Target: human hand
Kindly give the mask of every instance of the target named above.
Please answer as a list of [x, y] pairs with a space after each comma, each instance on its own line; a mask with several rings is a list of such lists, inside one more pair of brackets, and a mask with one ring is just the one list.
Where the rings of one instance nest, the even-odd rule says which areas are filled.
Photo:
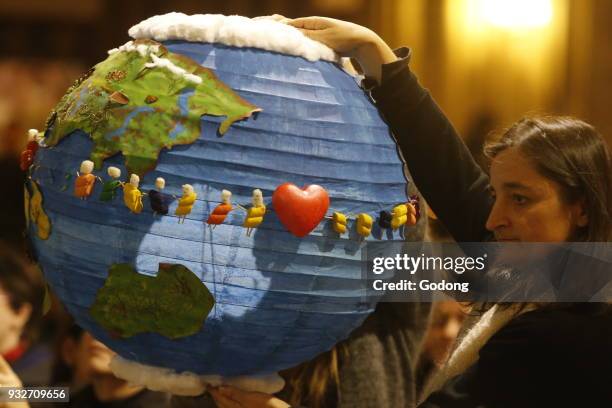
[[388, 45], [373, 31], [365, 27], [345, 21], [323, 17], [305, 17], [291, 20], [284, 20], [285, 23], [299, 29], [303, 34], [312, 39], [328, 46], [342, 56], [355, 58], [361, 66], [366, 76], [374, 79], [380, 83], [382, 65], [398, 59]]
[[281, 400], [271, 395], [263, 393], [243, 391], [234, 387], [228, 386], [223, 386], [219, 387], [212, 387], [208, 389], [209, 393], [211, 394], [219, 408], [291, 408], [288, 404]]

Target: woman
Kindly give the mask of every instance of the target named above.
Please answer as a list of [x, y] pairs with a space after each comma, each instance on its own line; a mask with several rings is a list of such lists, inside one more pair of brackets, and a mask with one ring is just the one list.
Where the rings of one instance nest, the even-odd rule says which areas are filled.
[[[445, 116], [408, 68], [409, 50], [401, 49], [394, 52], [372, 31], [351, 23], [319, 17], [310, 17], [287, 21], [309, 37], [327, 45], [342, 55], [356, 58], [371, 84], [371, 95], [396, 137], [416, 185], [457, 242], [485, 241], [554, 242], [574, 241], [610, 242], [612, 228], [612, 168], [609, 150], [593, 127], [576, 119], [555, 117], [523, 119], [511, 127], [499, 142], [487, 149], [491, 160], [490, 177], [481, 170]], [[607, 379], [612, 365], [612, 317], [609, 294], [602, 298], [609, 303], [496, 305], [488, 310], [478, 326], [469, 333], [451, 358], [451, 367], [438, 376], [431, 394], [426, 393], [422, 407], [587, 406], [610, 406], [612, 399]], [[211, 391], [221, 407], [280, 407], [283, 402], [260, 394], [245, 393], [229, 388]]]

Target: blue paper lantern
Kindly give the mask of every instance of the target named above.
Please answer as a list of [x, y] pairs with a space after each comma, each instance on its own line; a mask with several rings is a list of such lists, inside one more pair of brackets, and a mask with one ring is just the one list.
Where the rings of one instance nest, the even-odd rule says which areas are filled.
[[[41, 240], [30, 226], [36, 253], [47, 280], [78, 323], [125, 358], [145, 364], [201, 374], [244, 375], [274, 372], [313, 358], [350, 334], [375, 309], [377, 297], [365, 297], [361, 266], [361, 250], [369, 240], [402, 239], [402, 230], [379, 230], [375, 222], [373, 234], [362, 241], [356, 233], [354, 217], [349, 217], [348, 234], [339, 236], [325, 219], [304, 239], [291, 235], [276, 217], [270, 202], [274, 188], [287, 181], [302, 186], [316, 183], [327, 190], [332, 201], [327, 215], [335, 211], [350, 214], [367, 213], [376, 219], [377, 214], [407, 200], [407, 182], [395, 142], [378, 112], [355, 79], [334, 64], [250, 48], [237, 48], [215, 44], [169, 41], [164, 43], [169, 51], [188, 57], [215, 72], [217, 77], [246, 100], [262, 109], [255, 117], [233, 124], [222, 138], [216, 133], [222, 118], [201, 116], [201, 136], [196, 142], [161, 152], [156, 168], [141, 178], [141, 191], [152, 189], [158, 176], [166, 179], [166, 193], [180, 196], [182, 184], [192, 184], [199, 197], [184, 224], [177, 223], [174, 200], [166, 217], [152, 214], [145, 197], [144, 212], [135, 216], [124, 206], [120, 196], [110, 204], [97, 200], [102, 187], [98, 182], [90, 199], [81, 201], [73, 195], [74, 173], [89, 155], [94, 144], [87, 134], [79, 129], [51, 148], [39, 148], [32, 175], [44, 196], [44, 207], [53, 229], [47, 240]], [[130, 264], [142, 275], [156, 276], [160, 263], [184, 265], [206, 284], [216, 301], [202, 328], [194, 335], [172, 339], [157, 333], [143, 333], [128, 337], [116, 337], [93, 319], [89, 311], [113, 264]], [[225, 188], [233, 192], [233, 202], [248, 204], [254, 188], [261, 189], [268, 209], [263, 223], [248, 237], [243, 226], [244, 212], [234, 211], [213, 230], [204, 223]], [[130, 177], [121, 154], [105, 160], [102, 168], [94, 172], [103, 177], [109, 165], [121, 168], [124, 181]]]

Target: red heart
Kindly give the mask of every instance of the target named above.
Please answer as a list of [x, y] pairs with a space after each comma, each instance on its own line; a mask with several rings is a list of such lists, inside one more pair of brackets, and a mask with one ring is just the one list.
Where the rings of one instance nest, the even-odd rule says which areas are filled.
[[327, 191], [322, 187], [318, 185], [309, 185], [302, 189], [291, 183], [284, 183], [276, 188], [272, 198], [273, 207], [282, 224], [293, 234], [298, 237], [303, 237], [309, 234], [319, 223], [324, 218], [329, 206], [329, 197]]

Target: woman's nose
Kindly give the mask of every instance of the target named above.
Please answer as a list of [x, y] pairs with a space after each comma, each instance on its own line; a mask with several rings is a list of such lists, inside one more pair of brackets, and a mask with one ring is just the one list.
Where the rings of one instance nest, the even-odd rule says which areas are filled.
[[497, 200], [492, 208], [486, 223], [486, 229], [493, 232], [496, 230], [503, 227], [507, 227], [509, 224], [507, 214], [502, 205]]

